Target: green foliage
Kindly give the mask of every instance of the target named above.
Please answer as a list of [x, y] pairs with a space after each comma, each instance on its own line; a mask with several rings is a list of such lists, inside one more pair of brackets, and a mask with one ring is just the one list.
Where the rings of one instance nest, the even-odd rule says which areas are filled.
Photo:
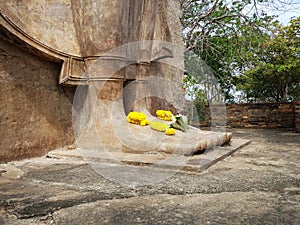
[[[209, 1], [193, 1], [184, 12], [183, 22], [184, 28], [184, 34], [187, 50], [192, 49], [196, 55], [198, 55], [212, 71], [213, 75], [218, 81], [221, 91], [227, 102], [233, 102], [232, 90], [234, 89], [236, 79], [236, 75], [242, 72], [251, 65], [251, 63], [256, 56], [255, 49], [259, 47], [261, 42], [268, 34], [263, 30], [268, 30], [271, 25], [272, 17], [266, 15], [260, 16], [256, 14], [250, 15], [244, 15], [243, 10], [249, 5], [249, 1], [238, 0], [232, 1], [230, 5], [227, 1], [217, 1], [211, 0]], [[212, 7], [217, 3], [215, 8]]]
[[186, 91], [186, 95], [188, 96], [189, 100], [187, 104], [189, 113], [188, 117], [193, 121], [198, 120], [204, 120], [204, 110], [205, 106], [208, 102], [207, 99], [206, 92], [204, 88], [203, 82], [205, 78], [205, 68], [204, 63], [197, 55], [190, 51], [185, 53], [185, 68], [187, 73], [184, 77], [184, 87]]
[[[187, 51], [192, 50], [197, 56], [201, 58], [201, 61], [196, 61], [190, 57], [186, 57], [186, 66], [189, 72], [189, 78], [185, 80], [189, 82], [189, 95], [195, 97], [200, 88], [205, 96], [205, 100], [209, 103], [213, 102], [215, 96], [223, 95], [228, 103], [234, 101], [233, 90], [241, 90], [244, 94], [244, 101], [288, 101], [300, 99], [299, 89], [299, 55], [299, 41], [300, 31], [299, 18], [291, 21], [290, 25], [286, 27], [282, 27], [274, 18], [261, 11], [253, 10], [251, 14], [245, 14], [246, 8], [256, 8], [257, 4], [266, 4], [270, 5], [275, 4], [274, 1], [262, 0], [255, 1], [241, 0], [230, 1], [218, 0], [199, 1], [187, 0], [181, 0], [184, 12], [182, 20], [184, 28], [183, 33]], [[281, 1], [280, 5], [285, 6], [292, 2]], [[220, 89], [222, 93], [208, 95], [216, 90]], [[218, 85], [216, 85], [211, 76], [217, 79]]]
[[297, 19], [291, 20], [289, 26], [283, 27], [278, 24], [277, 25], [273, 36], [269, 36], [265, 42], [261, 44], [259, 51], [256, 52], [258, 60], [253, 60], [253, 64], [251, 68], [246, 71], [244, 76], [240, 76], [237, 88], [245, 93], [245, 97], [247, 101], [294, 101], [300, 99], [300, 87], [299, 89], [300, 81], [300, 16]]

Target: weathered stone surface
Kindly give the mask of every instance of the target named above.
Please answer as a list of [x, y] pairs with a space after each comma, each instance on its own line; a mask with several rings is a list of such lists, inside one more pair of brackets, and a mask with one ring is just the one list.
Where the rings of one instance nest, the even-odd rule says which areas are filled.
[[148, 224], [255, 224], [299, 224], [300, 220], [299, 214], [300, 206], [299, 153], [300, 147], [298, 133], [275, 130], [232, 130], [235, 137], [252, 139], [252, 143], [236, 152], [232, 157], [218, 163], [201, 173], [179, 173], [167, 179], [153, 185], [130, 187], [124, 187], [100, 176], [88, 165], [77, 158], [39, 158], [0, 165], [0, 171], [7, 171], [0, 174], [0, 222], [8, 224], [24, 225], [57, 224], [133, 224], [139, 223]]
[[164, 154], [161, 150], [156, 152], [142, 153], [128, 153], [120, 151], [91, 151], [89, 156], [82, 154], [82, 150], [77, 148], [71, 151], [66, 149], [58, 149], [47, 153], [47, 156], [51, 158], [64, 158], [68, 157], [78, 159], [82, 159], [88, 160], [92, 156], [94, 157], [92, 161], [99, 164], [102, 163], [110, 163], [110, 166], [106, 166], [112, 171], [118, 166], [121, 167], [125, 165], [145, 166], [145, 170], [150, 170], [160, 168], [167, 169], [171, 169], [179, 172], [181, 170], [191, 172], [201, 172], [205, 170], [209, 167], [229, 156], [240, 149], [252, 142], [250, 140], [240, 139], [234, 139], [230, 141], [230, 145], [224, 146], [216, 146], [212, 149], [208, 149], [205, 151], [199, 152], [196, 154], [187, 156], [177, 155], [170, 156], [169, 154]]
[[[170, 154], [191, 154], [209, 147], [221, 145], [230, 140], [231, 136], [224, 133], [217, 135], [208, 135], [201, 133], [199, 129], [190, 129], [185, 134], [179, 131], [175, 137], [163, 136], [139, 127], [128, 126], [125, 114], [132, 109], [146, 113], [151, 121], [155, 119], [148, 111], [153, 112], [159, 109], [171, 110], [175, 114], [183, 112], [185, 105], [184, 96], [182, 90], [183, 68], [183, 45], [181, 34], [180, 18], [181, 14], [179, 1], [171, 0], [126, 0], [120, 1], [114, 0], [92, 1], [59, 0], [50, 2], [46, 1], [37, 2], [33, 0], [24, 2], [11, 0], [0, 6], [0, 38], [7, 43], [11, 43], [20, 48], [40, 57], [37, 62], [42, 62], [42, 58], [56, 63], [46, 62], [49, 69], [46, 73], [35, 65], [39, 63], [32, 62], [33, 76], [27, 77], [22, 68], [32, 56], [24, 51], [20, 51], [20, 55], [24, 62], [14, 68], [14, 75], [19, 76], [21, 81], [26, 81], [28, 85], [35, 84], [40, 87], [34, 93], [37, 98], [31, 99], [38, 112], [22, 111], [31, 116], [28, 123], [16, 123], [13, 130], [19, 130], [14, 148], [27, 149], [28, 153], [20, 155], [30, 155], [29, 149], [43, 148], [38, 154], [46, 152], [50, 148], [62, 144], [70, 144], [72, 123], [75, 131], [75, 137], [79, 147], [86, 150], [94, 149], [122, 150], [126, 152], [139, 152], [160, 151]], [[60, 83], [71, 85], [87, 84], [89, 88], [77, 88], [72, 113], [70, 112], [71, 103], [63, 94], [59, 94], [62, 89], [52, 82], [58, 79]], [[53, 100], [47, 100], [52, 96], [38, 91], [43, 90], [44, 85], [55, 86]], [[39, 82], [34, 79], [34, 75], [39, 76], [52, 77], [51, 81]], [[137, 84], [123, 95], [124, 86], [128, 87], [133, 83]], [[25, 100], [17, 95], [15, 99], [18, 103]], [[19, 92], [9, 88], [8, 94], [15, 94]], [[35, 135], [36, 139], [31, 141], [27, 134]], [[9, 145], [12, 139], [5, 137], [7, 143], [2, 146]], [[4, 107], [9, 109], [13, 103], [9, 102]], [[34, 126], [32, 121], [43, 121]], [[14, 120], [4, 126], [10, 127]], [[4, 73], [12, 68], [6, 67]], [[26, 121], [26, 116], [19, 120]], [[9, 72], [8, 79], [13, 78]], [[72, 43], [64, 45], [67, 41]]]
[[[0, 31], [11, 41], [19, 45], [21, 40], [28, 45], [27, 49], [44, 57], [57, 61], [61, 60], [64, 62], [60, 77], [60, 83], [73, 85], [85, 84], [90, 80], [100, 80], [114, 78], [112, 74], [107, 74], [105, 69], [90, 77], [86, 70], [89, 66], [99, 60], [114, 60], [119, 63], [136, 64], [143, 62], [151, 62], [161, 58], [172, 57], [179, 54], [160, 42], [164, 41], [178, 45], [174, 38], [179, 40], [171, 30], [181, 33], [181, 28], [179, 23], [180, 6], [173, 1], [151, 0], [125, 0], [79, 1], [75, 0], [37, 1], [33, 0], [23, 1], [9, 0], [0, 5]], [[167, 16], [175, 16], [176, 23], [169, 23]], [[129, 43], [137, 43], [132, 46], [128, 46]], [[116, 76], [120, 79], [124, 79], [124, 76]], [[154, 39], [158, 44], [151, 43]], [[180, 42], [180, 49], [184, 45]], [[111, 52], [114, 48], [118, 50]]]
[[[1, 14], [13, 23], [21, 31], [30, 36], [32, 40], [40, 43], [55, 51], [67, 53], [74, 56], [80, 56], [80, 52], [81, 50], [78, 41], [74, 22], [71, 1], [69, 0], [59, 0], [55, 1], [41, 0], [29, 0], [25, 1], [13, 0], [2, 1], [0, 6]], [[0, 16], [3, 22], [4, 19]]]
[[[104, 224], [132, 224], [136, 223], [159, 224], [227, 224], [256, 224], [263, 223], [268, 220], [272, 221], [276, 221], [279, 216], [274, 212], [274, 208], [278, 202], [275, 194], [269, 193], [223, 193], [212, 195], [206, 195], [200, 194], [180, 196], [167, 195], [163, 195], [139, 197], [135, 197], [125, 200], [107, 201], [103, 201], [79, 206], [68, 209], [61, 210], [53, 215], [55, 221], [60, 224], [80, 224], [84, 223], [93, 224], [99, 223]], [[73, 215], [74, 211], [77, 216]], [[196, 210], [202, 209], [200, 212]]]
[[52, 149], [72, 143], [74, 139], [73, 137], [71, 116], [72, 104], [72, 100], [74, 92], [74, 88], [59, 87], [57, 81], [60, 68], [59, 64], [52, 63], [45, 61], [14, 46], [0, 40], [0, 82], [1, 86], [0, 93], [0, 134], [1, 138], [0, 145], [0, 162], [21, 159], [34, 156], [40, 156]]
[[297, 123], [298, 109], [298, 105], [300, 105], [296, 102], [294, 103], [270, 103], [236, 104], [230, 104], [226, 105], [226, 109], [220, 112], [220, 108], [224, 108], [224, 105], [218, 106], [219, 105], [208, 107], [206, 108], [206, 112], [205, 119], [201, 124], [210, 126], [212, 122], [218, 123], [219, 120], [223, 120], [226, 116], [227, 122], [227, 126], [230, 127], [263, 128], [272, 129], [281, 128], [285, 128], [294, 129], [299, 125], [299, 120]]

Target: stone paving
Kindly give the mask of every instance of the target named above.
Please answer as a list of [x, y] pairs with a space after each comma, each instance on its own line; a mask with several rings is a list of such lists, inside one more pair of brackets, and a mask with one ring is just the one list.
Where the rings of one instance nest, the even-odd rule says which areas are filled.
[[[124, 185], [103, 177], [79, 156], [54, 153], [44, 157], [4, 164], [0, 164], [0, 224], [148, 224], [300, 224], [300, 168], [299, 164], [300, 154], [300, 133], [281, 130], [265, 130], [233, 129], [234, 139], [251, 139], [251, 143], [238, 150], [230, 156], [201, 172], [187, 172], [183, 169], [162, 180], [145, 185], [139, 186]], [[161, 167], [161, 174], [170, 170]], [[148, 165], [142, 164], [139, 168], [147, 169]]]

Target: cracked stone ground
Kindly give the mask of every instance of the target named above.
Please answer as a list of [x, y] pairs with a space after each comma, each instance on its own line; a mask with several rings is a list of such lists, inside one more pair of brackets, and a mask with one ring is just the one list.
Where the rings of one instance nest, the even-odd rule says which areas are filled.
[[58, 159], [45, 157], [4, 164], [0, 164], [0, 224], [146, 224], [290, 224], [300, 224], [300, 134], [289, 131], [275, 130], [248, 130], [232, 129], [235, 137], [248, 139], [252, 140], [251, 144], [239, 150], [231, 156], [200, 173], [194, 173], [180, 172], [171, 177], [156, 184], [137, 187], [125, 187], [105, 179], [92, 170], [90, 166], [80, 159], [72, 158], [64, 158]]

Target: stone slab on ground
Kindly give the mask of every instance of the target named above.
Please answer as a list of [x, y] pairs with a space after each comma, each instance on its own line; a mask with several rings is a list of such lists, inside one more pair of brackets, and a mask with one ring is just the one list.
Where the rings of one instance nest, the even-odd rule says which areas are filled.
[[[61, 210], [54, 213], [53, 217], [57, 224], [72, 224], [76, 225], [87, 224], [187, 224], [191, 225], [208, 224], [263, 224], [268, 219], [275, 219], [279, 217], [273, 209], [277, 204], [276, 194], [256, 193], [223, 193], [212, 195], [195, 194], [193, 195], [177, 196], [165, 194], [164, 195], [137, 197], [113, 201], [99, 201], [94, 203], [86, 204]], [[200, 209], [203, 213], [198, 213]], [[202, 216], [204, 212], [206, 216]]]
[[100, 151], [95, 150], [88, 153], [79, 149], [67, 150], [69, 149], [60, 149], [52, 151], [47, 154], [47, 157], [60, 159], [68, 157], [81, 159], [86, 161], [88, 163], [115, 163], [119, 165], [125, 164], [135, 166], [154, 166], [160, 168], [179, 170], [187, 171], [192, 172], [201, 172], [216, 163], [232, 154], [239, 149], [247, 145], [252, 141], [243, 139], [234, 139], [226, 146], [218, 146], [213, 149], [207, 150], [201, 154], [197, 154], [192, 156], [168, 155], [169, 154], [153, 153], [154, 154], [145, 153], [141, 154], [127, 153], [120, 151]]
[[[254, 225], [269, 224], [284, 225], [288, 224], [296, 225], [300, 224], [300, 144], [299, 133], [277, 130], [255, 130], [233, 129], [234, 137], [244, 139], [252, 139], [251, 143], [210, 167], [200, 173], [182, 171], [177, 171], [171, 176], [158, 182], [142, 186], [123, 186], [96, 173], [87, 162], [77, 157], [63, 157], [59, 158], [43, 157], [0, 164], [0, 224], [18, 225], [65, 224], [216, 224], [249, 224]], [[139, 168], [146, 169], [150, 166], [141, 166]]]

